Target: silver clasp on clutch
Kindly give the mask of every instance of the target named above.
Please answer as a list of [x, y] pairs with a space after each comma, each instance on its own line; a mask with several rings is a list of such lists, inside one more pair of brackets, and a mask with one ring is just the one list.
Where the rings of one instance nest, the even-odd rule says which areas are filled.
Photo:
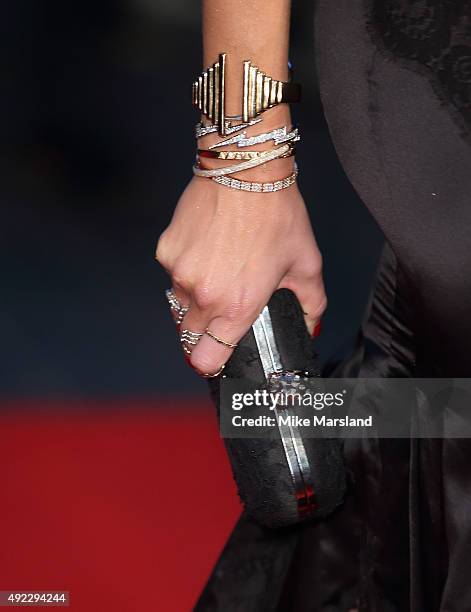
[[[285, 424], [279, 418], [280, 414], [289, 414], [292, 409], [287, 406], [274, 407], [275, 417], [282, 442], [287, 462], [293, 480], [299, 514], [311, 513], [315, 510], [314, 491], [311, 475], [311, 471], [303, 440], [297, 427], [290, 424]], [[267, 305], [263, 310], [252, 326], [265, 377], [269, 384], [281, 386], [287, 392], [291, 389], [298, 387], [302, 384], [302, 372], [295, 372], [284, 369], [276, 343], [270, 313]]]

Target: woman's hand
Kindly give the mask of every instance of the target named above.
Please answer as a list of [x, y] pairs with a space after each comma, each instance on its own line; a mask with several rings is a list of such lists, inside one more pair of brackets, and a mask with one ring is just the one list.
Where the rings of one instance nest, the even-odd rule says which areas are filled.
[[[208, 179], [193, 177], [180, 199], [171, 222], [158, 241], [156, 258], [170, 274], [175, 293], [181, 304], [190, 306], [181, 327], [196, 332], [203, 332], [208, 329], [217, 336], [231, 343], [236, 343], [243, 337], [277, 288], [289, 288], [296, 294], [303, 308], [310, 331], [325, 309], [326, 299], [322, 277], [322, 260], [311, 227], [303, 199], [296, 185], [274, 193], [259, 193], [239, 191], [219, 185]], [[205, 334], [194, 348], [190, 357], [191, 365], [202, 374], [215, 373], [229, 358], [232, 351]]]

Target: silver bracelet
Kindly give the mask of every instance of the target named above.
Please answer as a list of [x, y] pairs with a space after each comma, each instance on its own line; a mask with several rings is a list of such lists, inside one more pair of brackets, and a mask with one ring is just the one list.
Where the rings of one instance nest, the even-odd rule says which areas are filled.
[[207, 178], [217, 177], [235, 173], [256, 167], [263, 164], [285, 156], [291, 152], [291, 144], [286, 144], [276, 149], [264, 151], [259, 157], [226, 167], [213, 169], [202, 169], [195, 164], [193, 167], [193, 173], [197, 176]]
[[246, 147], [264, 143], [273, 140], [275, 145], [277, 145], [288, 142], [296, 142], [300, 140], [298, 128], [294, 128], [289, 132], [287, 126], [275, 129], [271, 131], [260, 134], [254, 136], [248, 137], [246, 131], [231, 138], [220, 141], [210, 146], [209, 149], [212, 149], [233, 144], [235, 144], [239, 147]]
[[254, 192], [276, 192], [287, 188], [295, 183], [298, 173], [298, 169], [296, 165], [294, 172], [289, 176], [277, 181], [261, 183], [262, 182], [253, 182], [237, 180], [228, 176], [212, 177], [212, 180], [217, 183], [233, 189]]
[[[262, 118], [258, 118], [248, 121], [250, 122], [241, 123], [236, 125], [232, 125], [232, 121], [226, 121], [225, 134], [231, 134], [247, 128], [256, 124], [262, 121]], [[218, 125], [213, 125], [205, 126], [202, 122], [198, 122], [195, 127], [195, 134], [197, 139], [218, 131]], [[233, 120], [235, 119], [231, 118]]]

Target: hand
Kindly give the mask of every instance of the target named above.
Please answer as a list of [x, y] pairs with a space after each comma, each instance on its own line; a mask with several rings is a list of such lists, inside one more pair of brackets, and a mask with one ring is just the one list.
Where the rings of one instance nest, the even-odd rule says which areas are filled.
[[[296, 185], [274, 193], [256, 193], [233, 190], [203, 178], [193, 177], [180, 199], [171, 222], [158, 241], [156, 258], [170, 274], [174, 290], [181, 303], [190, 307], [181, 328], [202, 333], [207, 329], [228, 342], [236, 343], [243, 337], [277, 288], [289, 288], [296, 294], [305, 313], [306, 322], [311, 332], [327, 306], [322, 276], [322, 259], [314, 237], [303, 199]], [[190, 358], [191, 365], [200, 373], [209, 374], [216, 372], [229, 360], [232, 350], [220, 344], [205, 334], [194, 348]]]

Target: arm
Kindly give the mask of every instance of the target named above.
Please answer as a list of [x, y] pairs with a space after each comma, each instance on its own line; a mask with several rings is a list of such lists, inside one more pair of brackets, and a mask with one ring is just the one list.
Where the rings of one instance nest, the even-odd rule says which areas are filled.
[[[204, 178], [194, 177], [180, 198], [171, 223], [158, 241], [157, 258], [170, 274], [175, 292], [182, 303], [191, 305], [182, 327], [195, 331], [203, 331], [207, 328], [220, 337], [235, 344], [244, 335], [277, 288], [286, 287], [295, 292], [305, 311], [307, 324], [311, 329], [325, 309], [326, 301], [321, 272], [322, 263], [303, 200], [296, 185], [275, 193], [249, 193], [231, 189]], [[213, 64], [220, 52], [227, 52], [226, 104], [229, 115], [240, 113], [242, 82], [242, 61], [248, 59], [274, 78], [287, 81], [288, 44], [290, 1], [285, 0], [203, 0], [204, 67]], [[205, 335], [191, 353], [191, 363], [200, 373], [213, 373], [230, 358], [231, 350]], [[263, 182], [277, 180], [289, 175], [293, 169], [293, 158], [284, 158], [238, 173], [235, 178]], [[255, 134], [291, 123], [289, 106], [281, 104], [263, 113], [263, 122], [248, 129], [248, 134]], [[211, 134], [199, 140], [198, 147], [205, 148], [221, 137]], [[207, 168], [228, 164], [219, 160], [208, 160]]]
[[226, 52], [236, 68], [228, 73], [229, 85], [233, 87], [229, 93], [229, 104], [235, 102], [236, 106], [228, 110], [235, 115], [238, 107], [242, 77], [239, 67], [243, 60], [250, 59], [276, 79], [287, 80], [287, 72], [290, 14], [290, 0], [275, 0], [267, 4], [266, 0], [203, 0], [203, 46], [204, 50], [203, 67], [210, 65], [222, 50]]

